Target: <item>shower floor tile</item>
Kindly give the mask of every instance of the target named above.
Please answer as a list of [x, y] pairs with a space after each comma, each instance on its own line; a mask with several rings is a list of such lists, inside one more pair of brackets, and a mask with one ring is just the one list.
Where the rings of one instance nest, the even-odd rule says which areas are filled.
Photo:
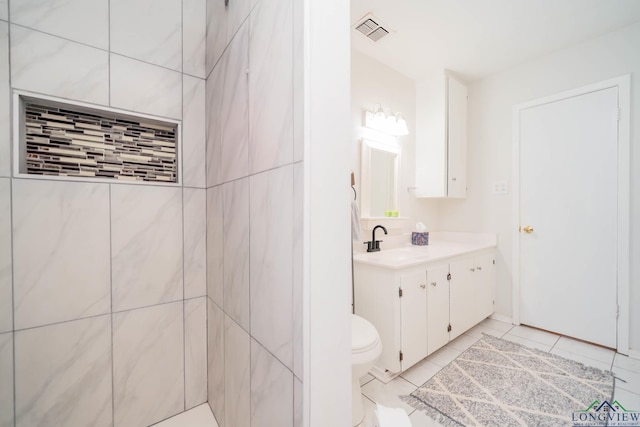
[[205, 403], [154, 425], [154, 427], [219, 427], [219, 426], [214, 417], [208, 404]]

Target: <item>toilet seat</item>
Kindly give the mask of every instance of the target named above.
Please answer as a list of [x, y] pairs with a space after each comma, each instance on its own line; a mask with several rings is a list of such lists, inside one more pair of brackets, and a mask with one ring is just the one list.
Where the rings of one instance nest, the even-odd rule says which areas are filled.
[[376, 348], [379, 344], [380, 339], [377, 331], [371, 323], [365, 319], [354, 314], [352, 317], [352, 353], [366, 353]]

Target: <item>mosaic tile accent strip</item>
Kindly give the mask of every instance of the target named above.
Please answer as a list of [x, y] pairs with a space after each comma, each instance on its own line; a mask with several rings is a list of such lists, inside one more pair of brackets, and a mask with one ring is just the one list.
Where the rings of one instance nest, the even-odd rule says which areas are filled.
[[57, 106], [37, 104], [30, 100], [25, 100], [24, 132], [26, 147], [26, 174], [80, 177], [91, 177], [132, 181], [177, 182], [177, 125], [173, 123], [157, 123], [129, 116], [121, 116], [107, 111], [75, 109], [71, 106]]

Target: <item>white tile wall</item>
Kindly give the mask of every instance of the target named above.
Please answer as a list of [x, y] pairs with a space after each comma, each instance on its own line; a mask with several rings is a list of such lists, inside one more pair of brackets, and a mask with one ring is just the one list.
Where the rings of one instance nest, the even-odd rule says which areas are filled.
[[182, 119], [182, 75], [178, 72], [111, 53], [110, 58], [110, 86], [111, 106], [139, 112], [177, 119]]
[[183, 347], [175, 344], [183, 341], [183, 301], [149, 307], [113, 314], [113, 370], [114, 404], [114, 427], [147, 426], [176, 414], [184, 410], [184, 356]]
[[250, 0], [236, 0], [232, 2], [230, 0], [227, 12], [226, 38], [227, 42], [232, 40], [238, 30], [249, 15], [251, 8]]
[[109, 36], [108, 19], [109, 15], [108, 0], [49, 0], [45, 2], [38, 0], [11, 0], [11, 22], [57, 36], [106, 50], [109, 45]]
[[293, 162], [293, 154], [293, 11], [292, 0], [283, 0], [276, 2], [259, 2], [251, 13], [250, 23], [249, 62], [251, 66], [249, 81], [250, 104], [249, 109], [250, 126], [249, 135], [249, 157], [251, 174]]
[[9, 25], [5, 22], [0, 22], [0, 176], [9, 176], [11, 171], [10, 166], [11, 162], [10, 151], [11, 153], [10, 134], [10, 112], [9, 67]]
[[185, 399], [186, 409], [192, 408], [202, 403], [207, 401], [207, 305], [206, 297], [201, 297], [184, 301], [184, 313], [185, 321], [184, 325], [185, 341]]
[[12, 275], [11, 266], [12, 262], [11, 255], [11, 203], [10, 196], [11, 186], [9, 178], [0, 178], [0, 333], [11, 331], [13, 327], [12, 281]]
[[157, 187], [133, 185], [111, 185], [112, 279], [113, 310], [118, 311], [183, 299], [182, 189], [174, 187]]
[[251, 427], [266, 427], [270, 426], [293, 427], [293, 405], [294, 401], [293, 388], [294, 378], [292, 373], [256, 341], [252, 339], [251, 344]]
[[303, 198], [304, 194], [304, 168], [302, 163], [297, 163], [293, 165], [293, 371], [297, 378], [303, 379], [303, 309], [302, 305], [303, 299], [303, 243], [304, 229], [303, 216], [304, 202]]
[[[226, 9], [222, 1], [208, 0], [207, 5], [207, 43], [206, 66], [209, 73], [206, 85], [207, 124], [208, 248], [209, 344], [209, 401], [221, 426], [302, 425], [302, 248], [303, 164], [293, 165], [294, 158], [302, 160], [303, 126], [302, 116], [294, 118], [293, 107], [302, 109], [302, 95], [294, 100], [294, 87], [302, 88], [302, 62], [293, 63], [294, 48], [301, 52], [301, 41], [294, 46], [294, 7], [292, 0], [269, 2], [250, 0], [232, 1]], [[251, 344], [250, 398], [251, 420], [239, 419], [242, 413], [236, 385], [228, 379], [239, 376], [238, 363], [245, 358], [246, 347], [229, 340], [229, 326]], [[227, 331], [224, 343], [220, 343], [220, 319], [223, 315], [226, 320]], [[216, 368], [221, 366], [225, 373], [226, 383], [222, 385]], [[294, 148], [294, 127], [299, 140]], [[297, 7], [295, 11], [301, 17], [303, 8]], [[219, 354], [221, 345], [225, 348], [224, 355]], [[301, 34], [301, 24], [295, 27]], [[294, 398], [294, 383], [298, 390]]]
[[184, 294], [185, 298], [189, 298], [205, 296], [206, 294], [206, 190], [200, 189], [184, 188], [183, 193], [184, 227]]
[[182, 0], [110, 0], [110, 40], [112, 52], [117, 53], [146, 62], [182, 72]]
[[15, 387], [16, 427], [31, 427], [36, 425], [80, 427], [89, 426], [112, 426], [111, 315], [105, 315], [61, 324], [47, 326], [15, 332]]
[[213, 0], [206, 0], [206, 11], [207, 15], [206, 34], [206, 52], [205, 56], [206, 72], [208, 76], [224, 50], [228, 42], [226, 34], [227, 32], [227, 12], [223, 1]]
[[223, 52], [247, 18], [251, 9], [256, 3], [249, 0], [238, 0], [230, 2], [226, 8], [223, 1], [211, 0], [207, 0], [207, 42], [206, 63], [207, 75], [211, 71]]
[[206, 180], [208, 188], [222, 183], [222, 129], [223, 125], [222, 118], [224, 103], [224, 99], [222, 95], [224, 91], [224, 67], [221, 62], [213, 71], [209, 76], [206, 82], [206, 110], [207, 114], [206, 135]]
[[251, 335], [291, 369], [293, 368], [293, 300], [293, 166], [286, 166], [256, 175], [251, 176], [250, 183], [250, 241], [251, 253], [250, 257], [251, 299]]
[[15, 88], [76, 100], [106, 105], [109, 99], [108, 59], [108, 53], [102, 50], [11, 24], [11, 85]]
[[[205, 33], [207, 0], [12, 0], [12, 25], [8, 23], [8, 1], [0, 0], [0, 427], [13, 427], [13, 377], [15, 372], [20, 419], [16, 425], [114, 425], [110, 420], [115, 407], [115, 426], [144, 426], [207, 400], [207, 347], [206, 212]], [[56, 180], [10, 179], [10, 104], [10, 90], [14, 88], [182, 120], [183, 163], [179, 166], [185, 188], [120, 184], [93, 184]], [[224, 350], [223, 346], [215, 365], [224, 399]], [[107, 380], [104, 384], [98, 352], [105, 349]], [[13, 367], [13, 337], [15, 333], [20, 365]], [[222, 254], [220, 250], [219, 288], [222, 293]], [[12, 266], [10, 243], [12, 239], [15, 253]], [[219, 334], [223, 343], [223, 321], [221, 316]], [[112, 366], [116, 370], [114, 392], [112, 385]], [[222, 209], [218, 237], [222, 239]], [[16, 325], [12, 324], [14, 298]], [[12, 279], [17, 294], [11, 297]], [[16, 202], [10, 206], [10, 189]]]
[[293, 50], [293, 147], [293, 157], [295, 163], [303, 160], [304, 152], [304, 49], [303, 38], [304, 30], [304, 10], [302, 2], [293, 1], [293, 41], [294, 45]]
[[105, 184], [60, 182], [24, 179], [13, 179], [13, 255], [15, 328], [20, 329], [107, 313], [110, 309], [109, 216], [109, 187]]
[[223, 307], [223, 286], [224, 240], [223, 195], [223, 186], [218, 186], [207, 189], [207, 294], [219, 307]]
[[0, 334], [0, 427], [14, 427], [14, 410], [13, 405], [14, 401], [13, 378], [13, 333]]
[[251, 393], [250, 381], [251, 357], [251, 340], [249, 334], [230, 318], [225, 316], [224, 324], [225, 372], [225, 386], [224, 390], [225, 396], [224, 426], [247, 426], [251, 425], [250, 397]]
[[304, 409], [303, 404], [304, 397], [303, 393], [302, 382], [299, 378], [295, 377], [294, 378], [294, 424], [293, 422], [294, 427], [303, 427], [304, 414], [303, 409]]
[[183, 75], [183, 115], [182, 138], [182, 153], [183, 157], [182, 166], [183, 186], [190, 187], [206, 188], [206, 129], [204, 125], [205, 121], [205, 81], [191, 76]]
[[239, 179], [223, 185], [224, 227], [223, 249], [224, 253], [224, 285], [223, 296], [225, 313], [243, 328], [248, 331], [250, 326], [249, 258], [250, 250], [249, 227], [249, 178]]
[[225, 411], [225, 350], [224, 327], [224, 311], [208, 297], [207, 302], [208, 316], [207, 320], [208, 328], [207, 332], [208, 336], [207, 342], [208, 348], [208, 401], [213, 412], [221, 427], [224, 427]]
[[249, 103], [247, 70], [249, 62], [249, 44], [249, 26], [246, 22], [238, 31], [214, 72], [223, 74], [222, 78], [217, 81], [223, 84], [216, 89], [221, 91], [222, 103], [220, 112], [221, 154], [222, 177], [224, 182], [248, 175], [249, 170], [248, 145], [249, 141], [248, 128], [248, 107]]
[[207, 23], [206, 6], [207, 0], [182, 0], [183, 40], [183, 73], [202, 78], [206, 78], [205, 61], [206, 23]]

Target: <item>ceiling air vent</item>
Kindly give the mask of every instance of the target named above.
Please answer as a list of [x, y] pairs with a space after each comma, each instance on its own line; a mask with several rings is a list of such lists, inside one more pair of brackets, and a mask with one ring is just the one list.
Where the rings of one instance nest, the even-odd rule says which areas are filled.
[[380, 39], [389, 34], [389, 31], [380, 24], [380, 21], [370, 15], [369, 15], [355, 25], [355, 29], [360, 32], [368, 38], [375, 42], [379, 41]]

